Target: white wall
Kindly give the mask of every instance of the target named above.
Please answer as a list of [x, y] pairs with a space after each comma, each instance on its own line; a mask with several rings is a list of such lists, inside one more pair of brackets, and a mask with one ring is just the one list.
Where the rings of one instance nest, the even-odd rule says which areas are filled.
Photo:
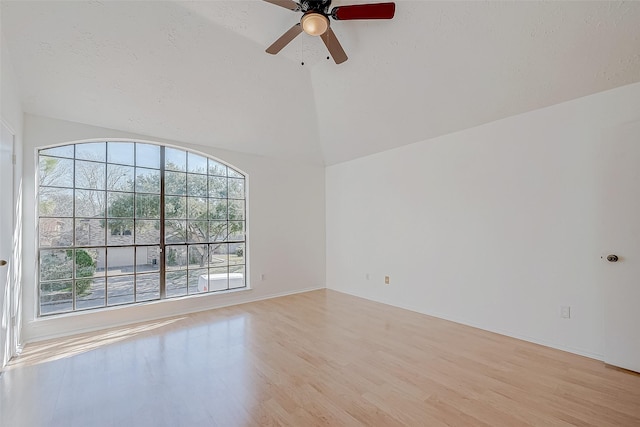
[[[24, 176], [24, 264], [24, 340], [31, 341], [83, 331], [190, 312], [324, 287], [325, 283], [325, 222], [324, 167], [316, 166], [170, 141], [32, 115], [25, 115]], [[36, 149], [42, 146], [80, 140], [91, 138], [134, 138], [166, 143], [202, 152], [217, 157], [248, 174], [248, 254], [251, 290], [162, 301], [133, 307], [128, 306], [40, 319], [36, 315], [36, 234], [35, 177]]]
[[[21, 213], [21, 203], [23, 128], [23, 112], [16, 78], [4, 37], [0, 33], [0, 120], [14, 136], [14, 154], [16, 158], [14, 169], [13, 189], [4, 185], [0, 188], [2, 203], [11, 203], [13, 198], [14, 226], [12, 244], [13, 250], [8, 272], [10, 279], [7, 289], [2, 290], [6, 297], [2, 299], [3, 305], [0, 309], [0, 316], [8, 322], [5, 326], [14, 330], [8, 335], [11, 341], [7, 347], [8, 352], [0, 355], [0, 370], [4, 365], [10, 356], [14, 355], [20, 342], [21, 314], [20, 300], [21, 296], [21, 259], [20, 255], [22, 239], [20, 223]], [[10, 319], [15, 317], [15, 321]], [[15, 326], [11, 325], [15, 322]]]
[[[609, 128], [640, 119], [640, 84], [634, 84], [506, 119], [456, 133], [332, 166], [326, 169], [327, 243], [327, 287], [337, 290], [597, 358], [603, 354], [603, 291], [596, 274], [601, 255], [597, 233], [597, 173], [603, 133]], [[560, 319], [560, 309], [564, 305], [572, 306], [572, 319]], [[384, 286], [384, 275], [390, 275], [391, 285]]]

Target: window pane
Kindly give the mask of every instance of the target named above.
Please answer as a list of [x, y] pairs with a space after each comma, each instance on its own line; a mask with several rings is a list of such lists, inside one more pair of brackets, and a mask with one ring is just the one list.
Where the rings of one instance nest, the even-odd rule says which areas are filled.
[[108, 248], [107, 257], [107, 275], [110, 276], [130, 274], [134, 273], [134, 247], [121, 247], [119, 248]]
[[140, 192], [153, 193], [160, 193], [160, 171], [158, 170], [152, 169], [136, 168], [136, 191]]
[[135, 276], [131, 275], [126, 276], [112, 277], [107, 278], [107, 302], [109, 306], [134, 302], [134, 288]]
[[103, 219], [98, 219], [76, 218], [75, 223], [75, 231], [76, 245], [85, 246], [99, 246], [105, 244], [105, 229], [106, 221]]
[[150, 274], [140, 274], [136, 276], [136, 301], [145, 301], [159, 299], [160, 297], [160, 277], [159, 273], [152, 273]]
[[245, 264], [245, 243], [233, 243], [229, 245], [230, 252], [229, 253], [229, 265], [240, 265]]
[[218, 267], [209, 269], [208, 286], [208, 291], [219, 291], [228, 289], [228, 267]]
[[136, 197], [136, 203], [135, 201], [136, 209], [136, 218], [141, 218], [160, 219], [160, 195], [155, 195], [137, 194]]
[[166, 270], [187, 269], [187, 246], [166, 246]]
[[208, 250], [207, 245], [191, 245], [188, 247], [189, 263], [189, 268], [203, 268], [207, 266]]
[[209, 245], [209, 267], [226, 267], [229, 261], [228, 258], [229, 245], [226, 243], [215, 244]]
[[228, 168], [228, 175], [229, 177], [238, 178], [244, 178], [244, 175], [243, 175], [237, 171], [231, 168]]
[[41, 156], [39, 157], [39, 185], [44, 186], [69, 187], [73, 187], [74, 173], [74, 161], [69, 159], [63, 159]]
[[207, 158], [197, 154], [190, 152], [188, 152], [187, 156], [188, 172], [193, 172], [203, 174], [207, 174]]
[[133, 230], [134, 232], [134, 221], [129, 219], [115, 219], [107, 221], [108, 232], [107, 233], [107, 245], [132, 245], [134, 242]]
[[203, 242], [201, 243], [207, 242], [207, 235], [208, 221], [187, 221], [187, 234], [188, 242], [198, 243]]
[[41, 248], [50, 247], [64, 247], [73, 245], [73, 219], [69, 218], [40, 218], [39, 223], [39, 243]]
[[186, 218], [186, 197], [178, 196], [165, 196], [165, 216], [170, 219], [174, 218], [178, 219], [182, 219]]
[[245, 213], [245, 200], [229, 200], [229, 220], [243, 220]]
[[[105, 274], [105, 248], [82, 248], [76, 250], [75, 274], [77, 281], [83, 279], [98, 277], [103, 277]], [[75, 291], [79, 294], [84, 293], [85, 289], [89, 285], [84, 282], [81, 285], [81, 289], [77, 287]]]
[[235, 266], [229, 266], [229, 289], [240, 288], [246, 286], [245, 277], [245, 265], [237, 265]]
[[159, 271], [160, 261], [160, 248], [157, 246], [144, 246], [136, 248], [136, 273], [140, 273], [155, 272]]
[[73, 250], [69, 249], [70, 250], [42, 250], [40, 253], [40, 281], [48, 281], [66, 279], [71, 279], [73, 275]]
[[165, 193], [169, 195], [186, 195], [186, 173], [181, 173], [165, 171]]
[[244, 222], [240, 221], [229, 221], [229, 235], [228, 240], [233, 241], [237, 241], [244, 240], [245, 235], [244, 234]]
[[186, 243], [186, 221], [182, 220], [165, 220], [165, 243]]
[[104, 307], [106, 303], [105, 296], [105, 288], [106, 282], [104, 278], [94, 278], [92, 279], [83, 279], [76, 282], [76, 290], [83, 289], [82, 293], [78, 293], [76, 299], [76, 310]]
[[40, 188], [39, 215], [41, 216], [64, 217], [71, 217], [73, 214], [73, 189], [53, 188]]
[[157, 169], [161, 168], [160, 167], [160, 146], [149, 144], [140, 143], [136, 143], [136, 165], [139, 166]]
[[202, 292], [209, 292], [209, 269], [203, 269], [201, 270], [195, 270], [196, 274], [191, 274], [194, 272], [190, 271], [189, 282], [189, 293], [192, 294]]
[[205, 267], [204, 269], [189, 270], [188, 275], [188, 293], [193, 294], [207, 291], [207, 277], [208, 271]]
[[197, 196], [206, 197], [208, 192], [207, 187], [207, 176], [205, 175], [187, 174], [187, 194], [190, 196]]
[[83, 190], [75, 190], [75, 217], [105, 217], [105, 191]]
[[129, 142], [107, 142], [107, 159], [109, 163], [114, 163], [128, 165], [134, 165], [134, 144]]
[[227, 239], [227, 221], [209, 221], [209, 242], [226, 241]]
[[75, 188], [98, 189], [105, 189], [106, 171], [106, 165], [102, 163], [79, 161], [75, 161]]
[[62, 281], [46, 283], [41, 283], [40, 288], [40, 313], [43, 315], [70, 311], [73, 309], [72, 290], [72, 283], [71, 279], [66, 281]]
[[244, 179], [229, 178], [228, 187], [229, 185], [228, 191], [228, 198], [240, 199], [244, 199]]
[[135, 222], [136, 226], [135, 231], [135, 244], [160, 244], [160, 220], [136, 220]]
[[168, 170], [182, 171], [186, 171], [186, 153], [184, 150], [174, 149], [166, 146], [165, 151], [165, 169]]
[[228, 175], [227, 174], [227, 166], [224, 165], [209, 158], [208, 163], [208, 171], [209, 175], [224, 176]]
[[39, 151], [40, 155], [47, 155], [61, 157], [74, 158], [74, 145], [66, 145], [64, 146], [56, 147], [45, 149]]
[[128, 218], [133, 218], [134, 214], [134, 197], [133, 193], [107, 192], [107, 217]]
[[209, 219], [227, 220], [227, 199], [212, 199], [208, 199], [209, 203]]
[[76, 149], [75, 158], [79, 159], [97, 161], [101, 162], [105, 162], [106, 158], [106, 144], [103, 142], [96, 142], [92, 143], [84, 143], [76, 144]]
[[107, 164], [107, 190], [124, 191], [130, 192], [134, 191], [134, 168], [129, 166]]
[[187, 218], [192, 219], [206, 219], [207, 215], [207, 199], [198, 197], [187, 197]]
[[166, 273], [166, 289], [167, 297], [172, 297], [186, 295], [187, 293], [187, 270], [181, 270], [179, 271], [171, 271]]
[[227, 198], [227, 178], [223, 177], [210, 176], [208, 179], [209, 181], [209, 189], [208, 187], [209, 196], [215, 198]]

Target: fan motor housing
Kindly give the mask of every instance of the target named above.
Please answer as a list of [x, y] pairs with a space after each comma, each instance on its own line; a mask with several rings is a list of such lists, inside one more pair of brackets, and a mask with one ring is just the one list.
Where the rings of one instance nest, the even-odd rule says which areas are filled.
[[331, 4], [331, 0], [303, 0], [299, 3], [300, 5], [300, 10], [304, 12], [314, 11], [326, 14], [328, 9]]

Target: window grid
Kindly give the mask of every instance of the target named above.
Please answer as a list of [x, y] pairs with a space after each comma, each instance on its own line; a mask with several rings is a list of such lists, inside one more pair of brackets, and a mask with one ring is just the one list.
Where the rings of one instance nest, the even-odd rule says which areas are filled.
[[[205, 156], [164, 146], [133, 142], [75, 143], [39, 151], [39, 312], [42, 316], [173, 297], [238, 288], [246, 286], [245, 238], [246, 234], [246, 204], [244, 176], [231, 168]], [[184, 184], [181, 194], [174, 195], [166, 191], [167, 179], [173, 173], [179, 173]], [[186, 258], [183, 268], [174, 269], [169, 262], [169, 249], [183, 248]], [[139, 150], [158, 151], [158, 161], [154, 169], [146, 156], [138, 159]], [[169, 196], [178, 201], [178, 214], [167, 214]], [[165, 153], [170, 150], [172, 158], [184, 158], [184, 164], [165, 162]], [[118, 150], [132, 152], [132, 159], [118, 159]], [[212, 192], [211, 181], [222, 183], [221, 177], [225, 184]], [[174, 292], [171, 285], [184, 286], [184, 293]], [[200, 258], [189, 253], [197, 248]], [[103, 153], [91, 150], [98, 146]], [[168, 280], [180, 275], [177, 281]]]

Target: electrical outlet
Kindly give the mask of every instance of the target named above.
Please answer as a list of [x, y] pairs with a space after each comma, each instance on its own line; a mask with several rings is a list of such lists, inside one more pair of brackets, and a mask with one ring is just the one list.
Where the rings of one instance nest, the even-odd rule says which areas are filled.
[[385, 284], [388, 285], [390, 284], [390, 276], [385, 276]]
[[260, 276], [260, 280], [263, 281], [267, 278], [266, 277], [265, 274], [261, 274]]
[[561, 306], [561, 318], [569, 319], [571, 316], [571, 312], [570, 314], [571, 309], [570, 306]]

